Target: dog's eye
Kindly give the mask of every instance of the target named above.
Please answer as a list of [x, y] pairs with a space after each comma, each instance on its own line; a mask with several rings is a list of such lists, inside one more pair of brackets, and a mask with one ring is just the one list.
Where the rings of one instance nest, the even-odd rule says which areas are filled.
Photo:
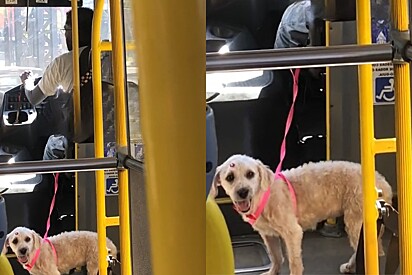
[[231, 173], [227, 175], [226, 180], [226, 181], [231, 182], [235, 181], [234, 180], [234, 176], [233, 173]]
[[25, 242], [30, 242], [31, 240], [31, 238], [30, 237], [26, 237], [25, 240]]
[[255, 174], [253, 171], [249, 171], [246, 173], [246, 177], [249, 179], [253, 178]]
[[12, 243], [16, 245], [18, 243], [18, 239], [16, 238], [14, 239], [13, 239]]

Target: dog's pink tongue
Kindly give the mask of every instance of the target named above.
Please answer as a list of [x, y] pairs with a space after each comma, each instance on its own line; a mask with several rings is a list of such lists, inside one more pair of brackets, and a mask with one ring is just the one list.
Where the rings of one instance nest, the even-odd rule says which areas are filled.
[[24, 263], [28, 262], [28, 258], [25, 256], [18, 256], [18, 260], [22, 263]]
[[249, 202], [247, 201], [240, 201], [242, 202], [237, 202], [236, 204], [239, 211], [243, 212], [247, 212], [248, 211], [250, 206], [249, 207]]

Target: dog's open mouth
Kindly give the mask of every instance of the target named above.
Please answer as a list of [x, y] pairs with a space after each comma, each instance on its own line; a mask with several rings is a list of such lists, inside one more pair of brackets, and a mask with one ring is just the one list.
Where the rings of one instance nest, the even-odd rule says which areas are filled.
[[245, 213], [249, 212], [251, 204], [250, 198], [246, 200], [238, 201], [234, 202], [236, 209], [240, 212]]
[[23, 264], [26, 264], [28, 261], [28, 257], [26, 256], [19, 256], [17, 257], [19, 262]]

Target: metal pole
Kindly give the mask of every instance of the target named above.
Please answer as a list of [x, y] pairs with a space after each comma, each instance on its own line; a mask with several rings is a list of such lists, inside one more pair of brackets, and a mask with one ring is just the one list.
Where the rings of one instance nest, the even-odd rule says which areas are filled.
[[[411, 121], [410, 64], [405, 62], [394, 62], [394, 68], [395, 90], [395, 121], [396, 141], [397, 151], [396, 155], [397, 171], [397, 183], [399, 216], [400, 258], [400, 274], [412, 274], [412, 188], [411, 184], [412, 176], [412, 148]], [[391, 2], [392, 20], [392, 27], [399, 32], [406, 32], [410, 26], [408, 26], [409, 21], [408, 14], [408, 0], [395, 0]]]
[[11, 164], [5, 163], [0, 165], [0, 175], [20, 174], [35, 173], [44, 173], [86, 171], [103, 170], [117, 168], [117, 158], [84, 158], [82, 159], [66, 159], [54, 160], [32, 161], [19, 162]]
[[[102, 87], [101, 72], [101, 43], [100, 41], [102, 16], [103, 12], [104, 2], [103, 0], [96, 0], [93, 20], [92, 45], [93, 91], [94, 137], [94, 150], [96, 158], [104, 157], [104, 146], [103, 123]], [[106, 201], [105, 203], [106, 195], [104, 171], [96, 171], [96, 202], [97, 222], [98, 244], [99, 268], [99, 275], [107, 275], [107, 263], [106, 258], [107, 254], [106, 243]]]
[[[123, 25], [122, 0], [110, 0], [111, 33], [112, 39], [112, 56], [114, 72], [113, 76], [114, 80], [115, 98], [114, 102], [115, 108], [115, 129], [116, 143], [118, 147], [118, 151], [128, 151], [128, 145], [127, 124], [128, 118], [127, 114], [126, 85], [125, 66]], [[129, 192], [128, 169], [118, 170], [119, 198], [119, 210], [120, 232], [120, 252], [122, 256], [121, 274], [126, 275], [132, 275], [131, 250], [130, 225], [129, 200]]]
[[[361, 160], [362, 168], [363, 208], [365, 261], [365, 274], [379, 274], [378, 248], [377, 239], [377, 232], [376, 223], [378, 214], [375, 203], [377, 199], [377, 194], [375, 186], [375, 164], [374, 131], [372, 75], [372, 66], [369, 64], [365, 65], [360, 65], [358, 71], [359, 87], [360, 129]], [[358, 44], [363, 45], [371, 45], [371, 17], [370, 0], [357, 0], [357, 28]]]
[[80, 128], [81, 122], [80, 124], [81, 118], [81, 111], [80, 104], [81, 106], [80, 93], [80, 71], [79, 62], [80, 62], [79, 58], [80, 54], [79, 53], [78, 20], [78, 6], [77, 1], [71, 1], [72, 12], [71, 14], [72, 26], [72, 30], [68, 30], [72, 32], [72, 38], [73, 60], [73, 96], [74, 118], [74, 128], [75, 136], [79, 135]]
[[322, 47], [311, 47], [287, 49], [260, 50], [254, 51], [231, 52], [226, 54], [210, 53], [207, 54], [206, 68], [208, 72], [221, 71], [239, 71], [259, 69], [264, 69], [268, 70], [292, 68], [318, 67], [351, 65], [355, 65], [369, 63], [376, 63], [388, 61], [392, 61], [393, 57], [393, 50], [391, 44], [374, 44], [372, 45], [350, 45]]
[[144, 163], [140, 161], [136, 160], [132, 158], [128, 155], [122, 154], [123, 153], [118, 153], [118, 159], [119, 163], [125, 167], [125, 168], [134, 170], [140, 172], [144, 172]]
[[[145, 169], [151, 249], [152, 270], [154, 275], [185, 275], [204, 274], [206, 258], [205, 253], [205, 164], [206, 156], [205, 97], [206, 55], [205, 38], [206, 6], [204, 0], [141, 0], [133, 1], [135, 38], [138, 38], [137, 53], [139, 64], [139, 75], [142, 134], [145, 141]], [[161, 14], [159, 20], [154, 19], [153, 14]]]

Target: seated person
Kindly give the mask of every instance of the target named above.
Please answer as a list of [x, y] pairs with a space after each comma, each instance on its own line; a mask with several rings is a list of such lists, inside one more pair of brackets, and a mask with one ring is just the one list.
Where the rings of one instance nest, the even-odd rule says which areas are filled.
[[[46, 68], [41, 79], [36, 86], [34, 83], [34, 79], [30, 71], [23, 72], [20, 77], [25, 89], [26, 96], [31, 104], [36, 105], [40, 104], [47, 96], [54, 96], [59, 87], [64, 92], [71, 92], [73, 88], [73, 65], [72, 36], [71, 11], [68, 11], [66, 21], [64, 28], [67, 47], [69, 51], [55, 58]], [[93, 16], [93, 10], [81, 7], [78, 10], [78, 28], [80, 53], [87, 47], [91, 47], [92, 24]]]
[[[73, 89], [73, 62], [72, 39], [72, 27], [71, 10], [66, 13], [66, 22], [64, 26], [66, 44], [69, 51], [57, 57], [47, 66], [41, 79], [35, 86], [34, 79], [30, 71], [23, 72], [20, 77], [25, 89], [25, 93], [30, 103], [34, 105], [41, 104], [48, 96], [56, 96], [61, 91], [69, 96], [62, 97], [68, 100], [66, 104], [67, 110], [59, 110], [60, 107], [54, 108], [52, 112], [55, 117], [60, 115], [55, 112], [62, 112], [63, 119], [57, 122], [58, 125], [54, 127], [52, 131], [55, 135], [52, 135], [48, 141], [45, 152], [53, 152], [56, 142], [50, 142], [55, 139], [51, 137], [58, 137], [66, 140], [66, 147], [71, 141], [84, 142], [90, 139], [93, 135], [92, 93], [91, 86], [81, 89], [81, 98], [82, 104], [81, 111], [86, 119], [82, 119], [82, 132], [75, 137], [73, 133], [73, 111], [71, 105], [71, 93]], [[82, 61], [80, 64], [82, 72], [82, 65], [87, 67], [87, 75], [90, 68], [90, 54], [92, 34], [93, 10], [79, 6], [78, 11], [78, 20], [79, 52]], [[102, 79], [106, 80], [112, 80], [111, 59], [111, 55], [106, 54], [102, 58]], [[47, 154], [48, 160], [54, 154]], [[70, 157], [70, 152], [63, 157]], [[61, 121], [64, 121], [67, 125], [62, 125]], [[82, 82], [81, 85], [87, 85]], [[69, 150], [66, 148], [66, 154]], [[91, 72], [89, 76], [91, 79]]]
[[313, 46], [321, 46], [320, 36], [316, 34], [315, 21], [317, 18], [321, 18], [321, 11], [319, 7], [311, 3], [311, 0], [297, 0], [287, 7], [281, 19], [276, 35], [274, 46], [274, 48], [287, 48]]

